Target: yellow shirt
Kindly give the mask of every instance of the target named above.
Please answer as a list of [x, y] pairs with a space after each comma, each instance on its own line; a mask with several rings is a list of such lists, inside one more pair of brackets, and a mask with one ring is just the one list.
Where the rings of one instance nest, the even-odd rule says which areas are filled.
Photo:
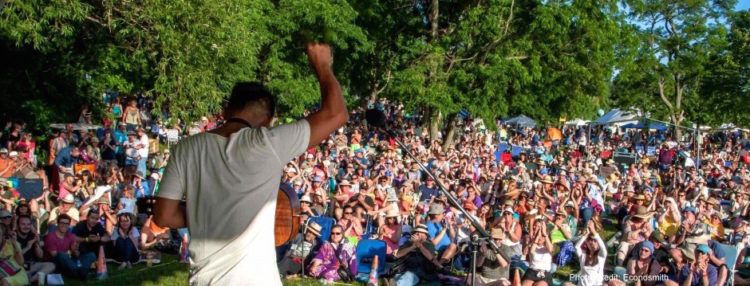
[[661, 220], [658, 224], [658, 226], [659, 232], [665, 236], [671, 236], [676, 234], [679, 229], [680, 225], [680, 222], [676, 221], [673, 217], [669, 216], [666, 216], [664, 220]]
[[9, 277], [5, 277], [4, 279], [9, 282], [10, 285], [29, 285], [28, 277], [23, 267], [17, 263], [14, 257], [15, 249], [22, 250], [18, 242], [13, 241], [16, 245], [16, 249], [7, 239], [0, 250], [0, 261], [4, 261], [8, 264], [15, 269], [21, 269], [16, 273]]

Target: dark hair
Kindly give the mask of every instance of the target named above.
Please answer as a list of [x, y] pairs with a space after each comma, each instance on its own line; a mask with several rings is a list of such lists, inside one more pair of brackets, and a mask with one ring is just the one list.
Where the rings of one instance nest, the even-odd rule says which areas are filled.
[[69, 215], [65, 214], [61, 214], [57, 217], [57, 221], [58, 225], [61, 220], [66, 219], [70, 221], [72, 224], [72, 219]]
[[226, 104], [225, 111], [229, 116], [240, 111], [250, 104], [256, 104], [265, 108], [270, 117], [274, 116], [276, 107], [276, 99], [266, 87], [259, 83], [253, 82], [237, 82], [233, 88], [230, 96]]

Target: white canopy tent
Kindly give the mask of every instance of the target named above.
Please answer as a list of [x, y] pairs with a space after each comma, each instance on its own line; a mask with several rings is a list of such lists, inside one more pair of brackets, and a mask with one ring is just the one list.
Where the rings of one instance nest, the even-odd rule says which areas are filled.
[[624, 111], [619, 109], [613, 109], [595, 121], [593, 125], [613, 125], [619, 127], [619, 126], [631, 123], [637, 123], [639, 118], [639, 117], [636, 113], [628, 111]]
[[590, 121], [578, 118], [565, 122], [566, 127], [567, 126], [574, 126], [578, 127], [586, 125], [590, 123]]

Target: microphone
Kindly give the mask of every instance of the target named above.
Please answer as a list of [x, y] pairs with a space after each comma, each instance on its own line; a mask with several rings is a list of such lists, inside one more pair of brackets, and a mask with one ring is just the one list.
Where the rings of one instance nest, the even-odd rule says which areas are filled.
[[366, 121], [369, 125], [374, 127], [378, 129], [386, 129], [386, 116], [384, 112], [376, 109], [368, 109], [365, 113], [365, 117]]

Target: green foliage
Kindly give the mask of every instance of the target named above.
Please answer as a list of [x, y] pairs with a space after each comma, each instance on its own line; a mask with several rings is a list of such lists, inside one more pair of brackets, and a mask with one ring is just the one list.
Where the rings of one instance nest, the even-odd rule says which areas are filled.
[[[88, 103], [100, 108], [100, 95], [108, 89], [127, 94], [143, 93], [156, 99], [157, 106], [186, 121], [218, 110], [235, 81], [262, 81], [279, 96], [281, 116], [298, 117], [318, 103], [320, 91], [304, 56], [304, 43], [309, 40], [327, 41], [335, 47], [335, 69], [350, 104], [364, 105], [381, 97], [402, 101], [410, 112], [427, 111], [450, 118], [462, 109], [489, 120], [523, 113], [543, 122], [556, 122], [558, 117], [593, 117], [597, 109], [609, 106], [637, 107], [663, 118], [686, 118], [703, 122], [725, 120], [748, 122], [746, 113], [719, 113], [747, 98], [747, 15], [731, 15], [727, 10], [734, 1], [694, 1], [668, 2], [648, 0], [631, 0], [624, 7], [612, 0], [559, 1], [517, 0], [465, 1], [305, 0], [149, 1], [32, 0], [8, 2], [0, 14], [0, 57], [5, 64], [0, 69], [7, 77], [0, 79], [0, 97], [20, 103], [16, 106], [0, 106], [5, 117], [21, 118], [39, 128], [53, 121], [75, 121], [80, 104]], [[659, 92], [659, 81], [664, 88], [665, 102]]]
[[729, 17], [736, 1], [665, 1], [635, 0], [627, 1], [631, 26], [634, 31], [635, 41], [624, 41], [625, 45], [621, 46], [623, 58], [620, 62], [620, 71], [614, 82], [615, 89], [614, 96], [616, 105], [638, 108], [659, 118], [670, 120], [678, 125], [684, 120], [718, 124], [718, 110], [706, 104], [708, 94], [701, 90], [702, 84], [713, 77], [720, 65], [712, 67], [722, 55], [727, 45], [725, 20]]

